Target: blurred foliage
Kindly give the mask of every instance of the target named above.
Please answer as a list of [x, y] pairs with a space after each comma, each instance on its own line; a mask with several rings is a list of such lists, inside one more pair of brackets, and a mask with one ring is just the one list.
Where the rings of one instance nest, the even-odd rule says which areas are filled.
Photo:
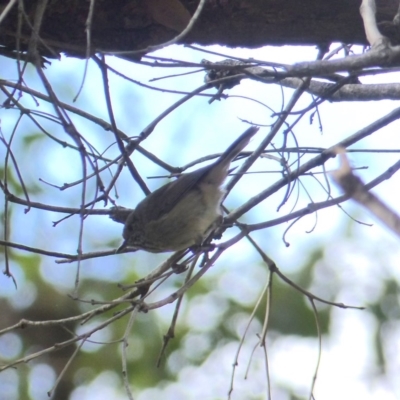
[[[188, 335], [193, 334], [188, 328], [181, 326], [181, 318], [178, 319], [175, 337], [169, 343], [166, 353], [167, 359], [163, 358], [160, 368], [155, 367], [162, 344], [162, 337], [165, 332], [165, 324], [158, 320], [157, 313], [149, 312], [138, 317], [130, 336], [130, 344], [128, 348], [128, 370], [135, 388], [151, 387], [163, 381], [173, 380], [177, 377], [166, 368], [168, 357], [182, 347]], [[9, 303], [3, 304], [2, 328], [23, 319], [38, 321], [54, 320], [75, 315], [92, 307], [87, 303], [82, 303], [69, 297], [65, 291], [61, 291], [44, 282], [39, 272], [41, 257], [34, 255], [23, 255], [12, 251], [12, 261], [20, 265], [25, 274], [25, 279], [33, 282], [37, 290], [37, 297], [26, 309], [17, 310]], [[123, 337], [128, 317], [125, 316], [106, 328], [107, 336], [106, 340], [90, 347], [90, 351], [85, 350], [85, 346], [73, 360], [57, 389], [55, 399], [66, 399], [77, 383], [81, 385], [88, 384], [95, 377], [108, 370], [121, 374], [121, 344], [119, 340]], [[291, 335], [316, 337], [315, 317], [304, 296], [275, 276], [272, 291], [272, 304], [270, 318], [270, 330], [279, 332], [279, 335]], [[73, 332], [85, 327], [80, 324], [68, 323], [63, 326], [30, 327], [17, 331], [23, 341], [23, 355], [60, 343], [72, 337]], [[211, 341], [210, 352], [214, 351], [222, 341], [237, 341], [237, 332], [231, 331], [224, 318], [238, 313], [246, 313], [249, 317], [253, 306], [246, 306], [238, 302], [228, 301], [228, 308], [221, 317], [217, 327], [211, 331], [202, 332]], [[82, 279], [80, 286], [80, 298], [89, 300], [93, 293], [99, 293], [104, 301], [121, 295], [121, 291], [116, 285], [93, 279]], [[76, 348], [74, 344], [43, 356], [37, 361], [46, 363], [53, 368], [58, 377]], [[310, 256], [303, 268], [290, 278], [302, 287], [307, 288], [313, 280], [313, 267], [323, 256], [323, 249], [317, 249]], [[187, 293], [188, 299], [203, 295], [211, 294], [217, 290], [210, 285], [206, 276]], [[24, 366], [17, 366], [21, 379], [20, 396], [29, 400], [29, 394], [26, 390], [29, 377], [29, 365], [35, 365], [36, 361]], [[324, 307], [319, 310], [318, 316], [321, 332], [328, 332], [330, 313], [331, 308]], [[99, 317], [95, 317], [86, 323], [98, 323], [122, 309], [122, 305]], [[256, 317], [262, 326], [265, 313], [265, 300], [257, 312]], [[387, 320], [387, 315], [376, 304], [376, 316], [380, 312], [379, 316], [381, 324]], [[387, 284], [387, 295], [396, 293], [395, 286]], [[196, 365], [203, 361], [186, 358], [185, 363]]]

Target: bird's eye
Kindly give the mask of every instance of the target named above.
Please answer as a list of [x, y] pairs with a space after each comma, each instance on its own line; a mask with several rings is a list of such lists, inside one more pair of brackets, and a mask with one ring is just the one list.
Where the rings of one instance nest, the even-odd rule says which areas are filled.
[[130, 232], [132, 232], [134, 230], [132, 225], [129, 225], [125, 228]]
[[126, 222], [125, 227], [128, 231], [132, 232], [132, 231], [136, 230], [137, 222], [138, 222], [138, 218], [134, 215], [130, 215], [130, 216]]

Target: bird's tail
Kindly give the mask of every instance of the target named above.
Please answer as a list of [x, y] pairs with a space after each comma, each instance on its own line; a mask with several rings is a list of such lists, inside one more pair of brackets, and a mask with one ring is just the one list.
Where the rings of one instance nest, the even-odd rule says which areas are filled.
[[259, 127], [251, 126], [231, 144], [228, 148], [220, 157], [212, 167], [209, 171], [208, 178], [209, 181], [222, 183], [227, 175], [230, 163], [247, 145], [251, 139], [259, 129]]

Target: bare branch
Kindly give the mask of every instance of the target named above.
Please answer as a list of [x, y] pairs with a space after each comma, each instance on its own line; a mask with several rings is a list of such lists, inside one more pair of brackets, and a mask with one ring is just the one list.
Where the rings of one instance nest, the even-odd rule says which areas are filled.
[[340, 158], [341, 164], [340, 168], [331, 174], [335, 181], [347, 195], [369, 210], [373, 215], [397, 235], [400, 237], [400, 216], [375, 195], [370, 192], [360, 178], [353, 174], [350, 164], [343, 149], [339, 147], [336, 151]]

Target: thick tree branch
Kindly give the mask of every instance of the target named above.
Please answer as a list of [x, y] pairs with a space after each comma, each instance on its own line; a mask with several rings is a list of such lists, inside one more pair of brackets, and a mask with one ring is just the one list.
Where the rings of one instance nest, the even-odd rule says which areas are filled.
[[[276, 45], [290, 44], [305, 45], [317, 45], [335, 42], [367, 44], [359, 10], [359, 0], [336, 0], [331, 2], [324, 0], [267, 0], [263, 1], [245, 0], [230, 0], [228, 1], [208, 1], [193, 29], [179, 42], [187, 44], [198, 43], [204, 45], [219, 44], [231, 47], [247, 47], [254, 48], [269, 44]], [[189, 16], [193, 16], [200, 0], [179, 0], [182, 6], [175, 14], [181, 17], [175, 21], [174, 16], [165, 18], [158, 8], [162, 2], [146, 2], [131, 0], [122, 0], [116, 8], [114, 0], [96, 2], [91, 23], [90, 52], [94, 53], [138, 50], [164, 43], [176, 37], [177, 32], [181, 32]], [[79, 2], [72, 0], [65, 0], [61, 2], [49, 2], [46, 8], [45, 18], [41, 27], [41, 43], [37, 44], [41, 55], [52, 57], [64, 52], [70, 56], [87, 57], [87, 42], [86, 25], [90, 11], [90, 2]], [[0, 27], [1, 31], [0, 43], [3, 47], [3, 54], [15, 56], [17, 38], [21, 44], [21, 50], [26, 50], [31, 38], [31, 27], [35, 25], [34, 11], [38, 0], [24, 1], [24, 9], [30, 24], [26, 19], [20, 33], [17, 29], [18, 11], [17, 7], [9, 7], [9, 0], [0, 0], [0, 12], [4, 17]], [[398, 5], [397, 0], [378, 0], [377, 5], [378, 22], [391, 22], [396, 14]]]

